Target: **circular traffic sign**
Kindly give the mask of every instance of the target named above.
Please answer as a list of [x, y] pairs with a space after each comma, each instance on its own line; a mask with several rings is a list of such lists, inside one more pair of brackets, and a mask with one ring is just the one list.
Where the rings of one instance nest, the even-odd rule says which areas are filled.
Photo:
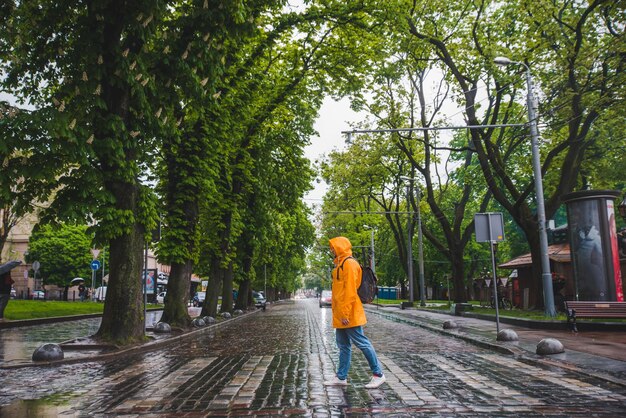
[[91, 263], [91, 269], [94, 270], [98, 270], [101, 266], [101, 264], [99, 260], [93, 260]]
[[40, 267], [40, 262], [38, 261], [34, 261], [32, 264], [32, 268], [34, 271], [38, 271]]

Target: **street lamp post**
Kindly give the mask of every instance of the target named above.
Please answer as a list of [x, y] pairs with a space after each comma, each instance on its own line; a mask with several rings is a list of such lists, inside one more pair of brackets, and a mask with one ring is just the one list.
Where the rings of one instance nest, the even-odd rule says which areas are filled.
[[545, 316], [556, 317], [556, 311], [554, 305], [554, 297], [552, 287], [552, 278], [550, 270], [550, 265], [548, 253], [548, 243], [546, 227], [546, 220], [539, 147], [539, 135], [533, 90], [533, 85], [531, 72], [529, 67], [524, 62], [513, 61], [506, 57], [496, 57], [494, 61], [497, 65], [506, 66], [513, 64], [524, 66], [526, 72], [527, 94], [528, 122], [531, 136], [532, 162], [535, 186], [540, 244], [543, 289], [545, 312]]
[[[419, 202], [420, 200], [420, 191], [418, 186], [416, 186], [418, 203], [417, 204], [418, 238], [418, 251], [419, 273], [420, 297], [420, 306], [426, 306], [425, 297], [425, 283], [424, 274], [423, 251], [423, 241], [421, 221], [421, 214]], [[413, 272], [412, 249], [412, 219], [413, 215], [411, 211], [409, 211], [408, 232], [408, 240], [407, 249], [408, 255], [409, 279], [410, 297], [409, 302], [414, 303], [413, 292]], [[409, 204], [411, 187], [414, 183], [415, 178], [402, 176], [401, 175], [400, 179], [410, 181], [407, 185], [407, 207]]]
[[419, 274], [420, 296], [420, 306], [425, 307], [426, 303], [424, 270], [423, 249], [423, 238], [421, 218], [420, 201], [421, 201], [420, 190], [417, 186], [417, 210], [418, 232], [418, 252]]
[[[407, 255], [408, 269], [409, 291], [409, 302], [412, 306], [414, 302], [414, 283], [413, 268], [412, 245], [412, 234], [413, 230], [412, 219], [413, 215], [411, 211], [409, 212], [407, 223]], [[407, 209], [408, 209], [410, 193], [410, 184], [407, 184], [406, 188], [407, 204]]]

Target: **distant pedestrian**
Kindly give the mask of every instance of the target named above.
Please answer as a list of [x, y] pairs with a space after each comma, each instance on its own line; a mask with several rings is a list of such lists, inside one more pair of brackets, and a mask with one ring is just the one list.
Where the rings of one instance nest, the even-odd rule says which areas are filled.
[[86, 294], [86, 289], [83, 283], [81, 283], [78, 287], [79, 295], [81, 303], [82, 302], [85, 300]]
[[10, 272], [6, 272], [0, 276], [0, 322], [5, 321], [4, 314], [5, 309], [10, 299], [12, 286], [15, 282], [12, 280]]
[[334, 257], [335, 268], [332, 272], [332, 305], [333, 326], [336, 330], [336, 342], [339, 349], [339, 366], [334, 378], [323, 383], [327, 386], [346, 386], [348, 372], [350, 367], [352, 351], [351, 347], [352, 343], [362, 351], [368, 363], [373, 375], [372, 380], [364, 387], [371, 389], [381, 386], [386, 380], [374, 348], [368, 338], [364, 335], [362, 327], [367, 322], [363, 306], [357, 294], [357, 290], [361, 280], [361, 268], [358, 262], [352, 258], [347, 258], [352, 256], [351, 243], [346, 237], [337, 237], [330, 240], [330, 249]]

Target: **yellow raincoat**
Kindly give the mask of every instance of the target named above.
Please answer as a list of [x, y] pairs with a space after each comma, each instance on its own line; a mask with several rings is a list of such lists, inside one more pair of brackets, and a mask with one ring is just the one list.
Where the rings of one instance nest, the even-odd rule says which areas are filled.
[[[367, 321], [364, 310], [361, 302], [358, 296], [357, 291], [361, 281], [361, 268], [358, 262], [353, 258], [345, 260], [348, 257], [352, 256], [351, 243], [347, 238], [343, 237], [330, 238], [330, 248], [334, 251], [335, 255], [334, 261], [335, 267], [332, 272], [332, 302], [333, 328], [348, 328], [365, 325]], [[348, 324], [344, 325], [341, 319], [348, 319]]]

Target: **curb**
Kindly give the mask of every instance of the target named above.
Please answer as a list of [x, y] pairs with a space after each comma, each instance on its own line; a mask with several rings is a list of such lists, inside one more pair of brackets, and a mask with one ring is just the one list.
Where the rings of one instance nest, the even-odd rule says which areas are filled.
[[113, 359], [119, 356], [136, 354], [149, 351], [175, 343], [189, 337], [224, 325], [256, 313], [261, 310], [257, 309], [215, 324], [196, 329], [171, 337], [136, 345], [116, 351], [106, 353], [93, 356], [88, 356], [75, 358], [63, 359], [52, 361], [35, 362], [11, 364], [0, 364], [0, 370], [5, 369], [18, 369], [31, 367], [52, 366], [90, 362], [104, 361]]

